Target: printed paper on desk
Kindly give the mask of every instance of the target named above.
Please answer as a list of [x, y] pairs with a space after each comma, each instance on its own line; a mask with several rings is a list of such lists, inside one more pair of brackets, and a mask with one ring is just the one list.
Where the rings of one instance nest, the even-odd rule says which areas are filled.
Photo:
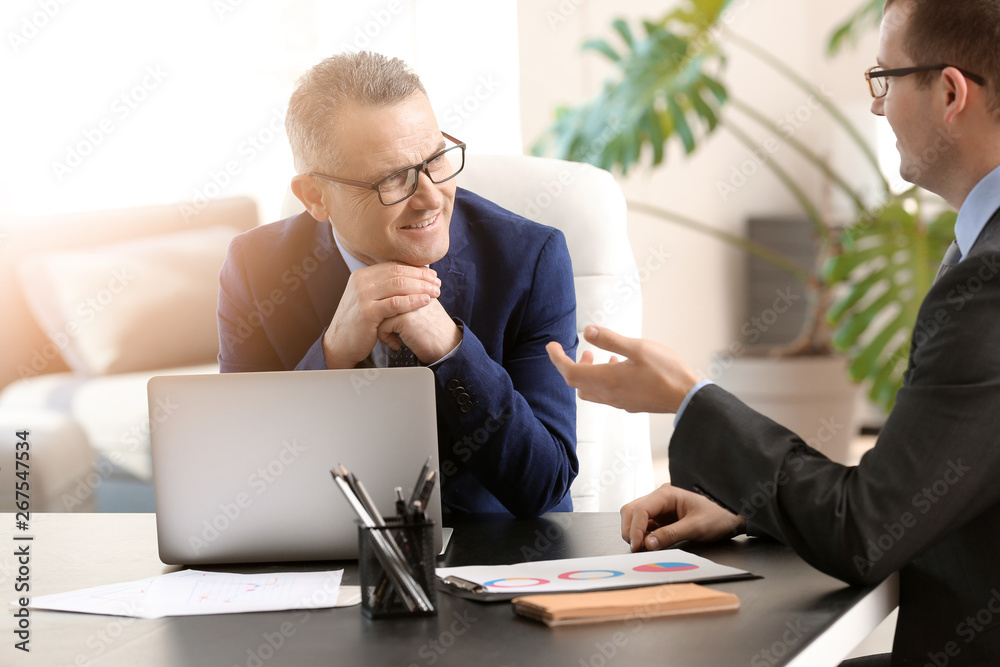
[[437, 568], [436, 573], [439, 578], [453, 576], [485, 586], [489, 593], [537, 593], [581, 591], [635, 587], [660, 584], [732, 579], [754, 577], [749, 572], [719, 564], [679, 549], [633, 553], [618, 555], [531, 562], [498, 566], [470, 566]]
[[338, 606], [338, 594], [343, 571], [295, 572], [257, 574], [220, 573], [195, 570], [183, 570], [172, 573], [135, 581], [31, 598], [29, 608], [146, 618], [285, 610], [326, 608]]

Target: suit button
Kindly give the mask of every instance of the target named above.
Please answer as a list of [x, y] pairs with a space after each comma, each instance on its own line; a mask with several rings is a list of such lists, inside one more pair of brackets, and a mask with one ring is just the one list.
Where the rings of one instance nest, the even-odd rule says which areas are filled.
[[460, 410], [464, 413], [468, 413], [472, 410], [472, 406], [471, 403], [467, 403], [460, 406]]
[[463, 392], [457, 396], [458, 403], [463, 406], [471, 404], [471, 400], [470, 396], [466, 393]]
[[446, 387], [448, 390], [453, 392], [457, 389], [461, 389], [460, 381], [456, 379], [452, 379], [447, 382]]

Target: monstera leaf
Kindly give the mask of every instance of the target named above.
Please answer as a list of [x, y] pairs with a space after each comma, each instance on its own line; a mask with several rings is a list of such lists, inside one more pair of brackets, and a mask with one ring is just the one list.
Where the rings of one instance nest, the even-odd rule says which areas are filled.
[[584, 44], [584, 49], [601, 53], [615, 65], [617, 71], [597, 97], [581, 105], [557, 110], [555, 122], [533, 148], [535, 155], [549, 154], [559, 158], [588, 163], [607, 169], [618, 166], [623, 174], [639, 161], [645, 147], [650, 147], [654, 167], [663, 161], [666, 143], [674, 137], [679, 138], [687, 153], [694, 152], [699, 139], [717, 129], [719, 110], [727, 98], [726, 88], [716, 77], [724, 67], [725, 60], [716, 45], [711, 29], [729, 0], [692, 0], [655, 22], [642, 22], [643, 37], [637, 38], [628, 23], [619, 19], [612, 25], [624, 45], [618, 50], [606, 40], [594, 39]]
[[[909, 340], [921, 300], [951, 239], [955, 214], [943, 214], [928, 224], [922, 214], [918, 189], [893, 196], [888, 180], [882, 175], [875, 151], [835, 103], [817, 92], [812, 82], [773, 54], [726, 28], [723, 13], [730, 0], [688, 0], [656, 21], [644, 20], [636, 29], [621, 19], [613, 21], [614, 39], [592, 39], [583, 48], [603, 55], [615, 68], [598, 95], [582, 104], [557, 110], [556, 119], [533, 148], [533, 152], [591, 164], [624, 174], [645, 159], [654, 167], [664, 162], [668, 142], [679, 141], [689, 155], [720, 126], [753, 151], [757, 142], [740, 124], [749, 121], [767, 130], [817, 169], [855, 203], [856, 222], [842, 233], [794, 172], [775, 158], [764, 163], [795, 198], [817, 230], [820, 247], [818, 266], [801, 267], [793, 260], [685, 216], [641, 202], [629, 202], [629, 210], [651, 215], [706, 233], [755, 254], [801, 278], [809, 288], [811, 309], [797, 340], [774, 351], [783, 355], [829, 353], [832, 327], [833, 345], [849, 355], [851, 379], [869, 382], [872, 399], [887, 410], [893, 403], [908, 360]], [[769, 67], [777, 76], [818, 100], [833, 122], [841, 127], [867, 162], [887, 204], [877, 209], [867, 204], [821, 154], [784, 133], [770, 119], [745, 101], [730, 96], [722, 80], [727, 65], [724, 50], [735, 46]], [[835, 51], [877, 23], [886, 0], [861, 0], [862, 4], [829, 38], [829, 51]]]
[[882, 16], [886, 0], [866, 0], [844, 23], [836, 27], [829, 40], [827, 48], [829, 55], [836, 55], [842, 47], [849, 43], [854, 45], [861, 34], [870, 31], [873, 26], [877, 27]]
[[919, 214], [910, 212], [898, 198], [843, 233], [840, 250], [823, 266], [822, 277], [827, 284], [842, 284], [847, 287], [826, 314], [834, 330], [833, 343], [850, 357], [849, 374], [853, 381], [870, 381], [870, 399], [887, 411], [891, 408], [907, 365], [911, 334], [920, 305], [932, 281], [945, 249], [952, 239], [956, 213], [944, 212], [928, 224], [920, 221]]

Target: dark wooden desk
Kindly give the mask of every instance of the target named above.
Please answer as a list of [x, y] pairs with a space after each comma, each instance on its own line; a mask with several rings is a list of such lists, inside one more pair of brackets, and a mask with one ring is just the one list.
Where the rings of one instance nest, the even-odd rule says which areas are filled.
[[[730, 665], [835, 665], [896, 606], [895, 578], [873, 588], [850, 587], [811, 568], [787, 548], [769, 541], [742, 539], [714, 545], [689, 545], [690, 552], [762, 575], [766, 578], [712, 585], [740, 596], [741, 610], [734, 612], [551, 629], [513, 616], [509, 603], [477, 603], [441, 593], [437, 617], [373, 622], [362, 617], [359, 606], [324, 610], [165, 618], [156, 620], [32, 611], [30, 654], [15, 650], [11, 613], [4, 613], [0, 665], [37, 665], [47, 667], [106, 665], [147, 667], [209, 665], [254, 667], [328, 665], [390, 666], [513, 665], [573, 666], [652, 665], [724, 667]], [[39, 595], [142, 578], [175, 570], [158, 562], [153, 514], [32, 514], [31, 593]], [[619, 538], [618, 514], [553, 514], [536, 520], [508, 520], [491, 517], [450, 521], [456, 535], [441, 565], [487, 564], [625, 553], [628, 547]], [[15, 598], [14, 523], [12, 514], [0, 514], [0, 584], [4, 603]], [[356, 562], [218, 568], [243, 572], [345, 568], [343, 584], [358, 584]]]

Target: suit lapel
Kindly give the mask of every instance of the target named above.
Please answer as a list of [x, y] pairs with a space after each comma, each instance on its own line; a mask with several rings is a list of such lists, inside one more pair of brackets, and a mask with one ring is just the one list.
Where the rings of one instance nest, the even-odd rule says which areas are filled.
[[466, 222], [457, 206], [453, 216], [450, 229], [449, 250], [446, 256], [431, 266], [437, 273], [442, 282], [442, 292], [439, 300], [448, 314], [468, 322], [470, 318], [475, 295], [476, 275], [476, 265], [470, 260], [464, 258], [464, 251], [469, 242]]

